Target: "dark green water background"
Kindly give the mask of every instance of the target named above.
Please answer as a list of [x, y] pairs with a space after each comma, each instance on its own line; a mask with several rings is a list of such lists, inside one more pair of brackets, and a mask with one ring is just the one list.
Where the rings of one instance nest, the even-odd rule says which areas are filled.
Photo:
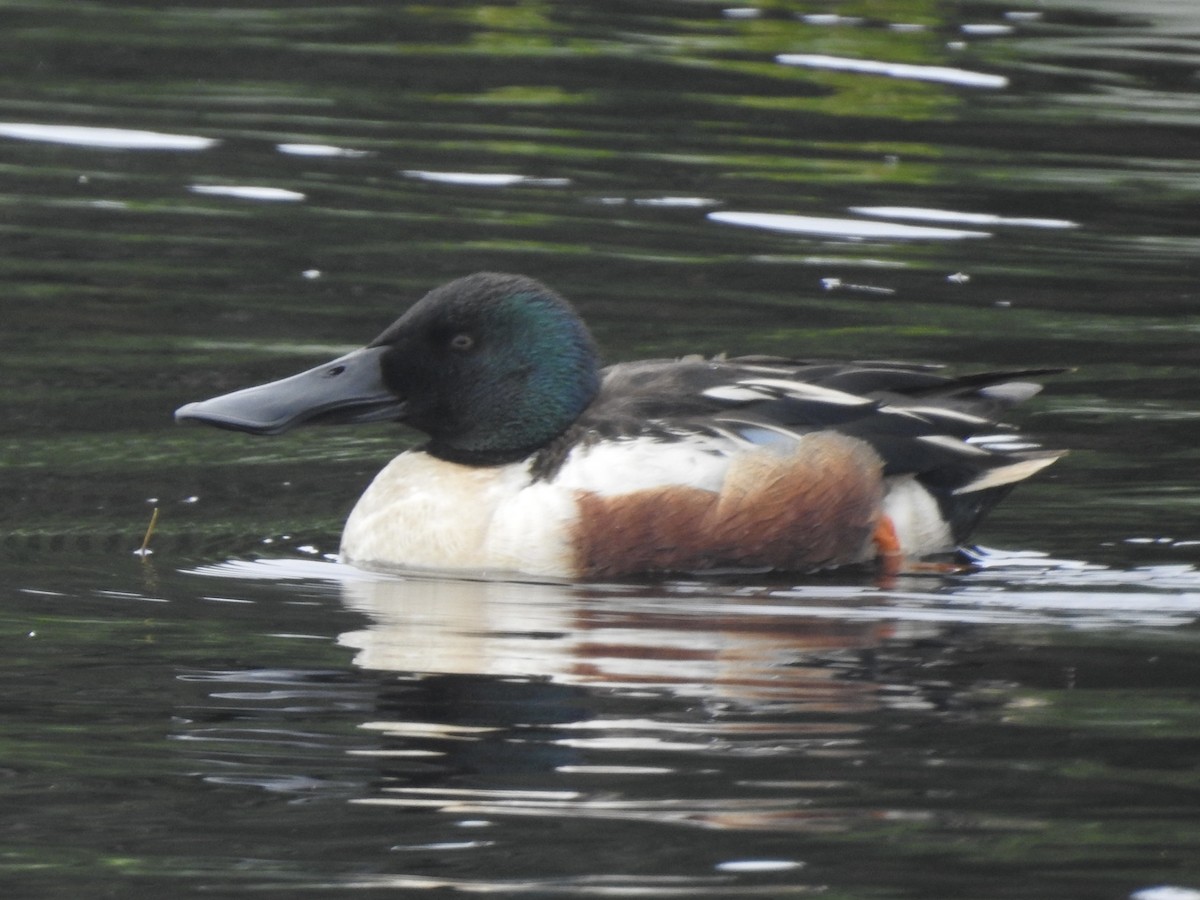
[[[313, 4], [0, 0], [0, 673], [0, 892], [4, 897], [497, 895], [554, 897], [1123, 898], [1159, 884], [1200, 892], [1200, 498], [1197, 493], [1200, 349], [1200, 11], [1191, 0], [992, 2], [578, 2]], [[977, 538], [1009, 552], [978, 573], [877, 588], [852, 576], [782, 584], [686, 582], [573, 588], [366, 578], [333, 562], [342, 520], [370, 476], [412, 437], [396, 428], [320, 429], [268, 440], [172, 425], [178, 404], [306, 367], [366, 341], [436, 283], [483, 268], [541, 277], [577, 303], [609, 359], [720, 351], [942, 361], [954, 367], [1069, 366], [1017, 418], [1039, 441], [1073, 453], [1005, 502]], [[932, 67], [875, 73], [839, 70], [830, 58]], [[863, 235], [864, 222], [972, 232]], [[161, 511], [149, 558], [135, 556], [154, 507]]]

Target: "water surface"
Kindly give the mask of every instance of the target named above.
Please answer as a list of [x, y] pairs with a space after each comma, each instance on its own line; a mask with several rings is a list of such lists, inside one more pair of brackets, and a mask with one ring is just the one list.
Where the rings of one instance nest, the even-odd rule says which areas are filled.
[[[7, 896], [473, 894], [532, 896], [1126, 897], [1163, 884], [1200, 892], [1196, 617], [1200, 610], [1196, 406], [1200, 18], [1190, 3], [783, 3], [734, 8], [706, 2], [308, 5], [265, 1], [233, 7], [40, 1], [7, 8], [0, 79], [0, 306], [0, 515], [6, 694], [0, 737], [0, 880]], [[608, 359], [720, 351], [939, 361], [956, 368], [1070, 366], [1014, 418], [1044, 444], [1072, 454], [1011, 497], [984, 525], [977, 570], [879, 588], [865, 575], [562, 586], [372, 577], [335, 562], [340, 524], [365, 482], [413, 436], [396, 428], [318, 429], [269, 440], [171, 425], [178, 404], [306, 367], [366, 341], [435, 284], [481, 268], [521, 272], [546, 280], [578, 304]], [[135, 556], [154, 508], [160, 511], [149, 557]]]

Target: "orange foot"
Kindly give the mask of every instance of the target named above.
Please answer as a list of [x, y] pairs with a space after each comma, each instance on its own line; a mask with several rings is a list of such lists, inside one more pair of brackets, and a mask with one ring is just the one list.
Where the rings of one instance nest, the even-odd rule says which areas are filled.
[[904, 567], [904, 558], [894, 524], [891, 518], [886, 515], [881, 515], [876, 525], [872, 538], [877, 551], [876, 559], [878, 567], [878, 575], [881, 580], [886, 580], [894, 578], [900, 574]]
[[875, 528], [872, 538], [877, 551], [878, 582], [881, 587], [892, 587], [895, 577], [902, 575], [950, 575], [970, 571], [970, 566], [948, 561], [906, 561], [899, 542], [894, 523], [888, 515], [881, 515]]

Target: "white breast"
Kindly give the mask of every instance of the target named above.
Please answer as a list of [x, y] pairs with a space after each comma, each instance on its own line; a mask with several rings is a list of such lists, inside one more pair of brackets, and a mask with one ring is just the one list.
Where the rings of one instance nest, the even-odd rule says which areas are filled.
[[422, 452], [408, 452], [396, 457], [378, 474], [351, 512], [343, 531], [341, 553], [345, 561], [365, 566], [445, 570], [469, 570], [480, 575], [520, 571], [552, 577], [568, 577], [570, 555], [564, 541], [565, 525], [576, 513], [573, 495], [542, 483], [532, 484], [525, 464], [477, 468], [443, 461]]

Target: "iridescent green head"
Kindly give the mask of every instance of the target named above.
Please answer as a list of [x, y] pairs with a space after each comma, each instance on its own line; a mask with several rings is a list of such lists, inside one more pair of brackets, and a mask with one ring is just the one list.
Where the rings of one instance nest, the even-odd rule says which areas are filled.
[[584, 324], [565, 300], [537, 281], [518, 275], [479, 273], [449, 283], [430, 292], [368, 347], [387, 348], [380, 361], [385, 385], [405, 402], [404, 422], [431, 435], [428, 451], [444, 459], [474, 464], [499, 463], [521, 458], [551, 441], [569, 427], [595, 397], [599, 382], [597, 350]]
[[427, 451], [443, 459], [474, 465], [491, 465], [515, 461], [533, 453], [564, 432], [593, 400], [599, 387], [598, 354], [589, 332], [568, 303], [541, 283], [519, 275], [477, 273], [431, 291], [369, 345], [326, 364], [294, 376], [181, 407], [175, 417], [258, 434], [275, 434], [304, 423], [347, 423], [401, 421], [430, 435]]

